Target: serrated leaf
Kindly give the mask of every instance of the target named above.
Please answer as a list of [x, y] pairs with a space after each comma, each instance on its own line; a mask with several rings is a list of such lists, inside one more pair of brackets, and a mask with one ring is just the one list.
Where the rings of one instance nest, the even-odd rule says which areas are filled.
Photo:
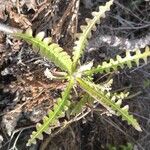
[[42, 39], [44, 38], [44, 32], [42, 32], [38, 33], [35, 37], [32, 36], [32, 32], [30, 31], [25, 32], [27, 33], [15, 33], [14, 36], [18, 38], [20, 38], [26, 41], [31, 44], [32, 44], [32, 46], [37, 53], [38, 51], [40, 55], [46, 58], [51, 61], [57, 66], [61, 69], [70, 73], [72, 72], [72, 61], [70, 57], [59, 45], [55, 43], [51, 43], [51, 38]]
[[130, 115], [126, 109], [122, 109], [120, 106], [121, 102], [119, 100], [119, 103], [116, 103], [111, 100], [111, 97], [107, 96], [105, 92], [104, 94], [101, 90], [100, 92], [96, 87], [98, 86], [96, 85], [95, 84], [88, 81], [86, 81], [80, 78], [77, 78], [77, 81], [83, 90], [84, 90], [92, 97], [105, 107], [106, 109], [114, 111], [116, 115], [118, 115], [122, 117], [122, 120], [126, 120], [130, 126], [130, 123], [136, 130], [141, 131], [141, 130], [140, 126], [136, 120], [137, 119], [134, 119], [132, 115]]
[[97, 12], [93, 12], [92, 15], [93, 15], [93, 19], [86, 19], [87, 25], [82, 26], [80, 27], [82, 31], [82, 32], [79, 37], [77, 41], [75, 41], [75, 45], [73, 49], [73, 69], [75, 69], [78, 61], [79, 61], [79, 59], [83, 53], [83, 51], [87, 43], [87, 39], [91, 36], [91, 31], [96, 29], [96, 26], [95, 25], [100, 23], [100, 19], [101, 17], [104, 18], [105, 16], [105, 12], [110, 10], [110, 6], [113, 4], [113, 0], [108, 1], [105, 5], [106, 6], [103, 6], [99, 7], [99, 11]]
[[95, 69], [95, 67], [91, 68], [91, 70], [85, 72], [86, 75], [91, 75], [95, 73], [104, 73], [104, 72], [108, 73], [112, 70], [116, 70], [114, 71], [118, 70], [118, 67], [121, 67], [123, 69], [126, 64], [130, 69], [133, 65], [131, 64], [134, 64], [134, 61], [138, 67], [139, 66], [139, 62], [140, 58], [142, 61], [143, 59], [146, 64], [147, 62], [147, 58], [150, 57], [150, 48], [148, 46], [144, 49], [146, 50], [142, 53], [137, 49], [136, 51], [135, 49], [135, 54], [131, 56], [131, 55], [129, 51], [126, 52], [126, 57], [122, 58], [120, 58], [122, 57], [118, 55], [116, 58], [116, 60], [109, 59], [111, 60], [108, 62], [103, 62], [102, 65], [98, 65]]
[[43, 118], [43, 124], [39, 124], [39, 122], [36, 127], [37, 129], [37, 131], [33, 131], [30, 139], [29, 140], [27, 145], [31, 145], [35, 140], [35, 139], [40, 138], [41, 140], [42, 136], [40, 135], [44, 132], [48, 133], [51, 132], [51, 129], [47, 129], [50, 128], [50, 125], [58, 126], [58, 118], [60, 118], [63, 114], [64, 116], [64, 111], [67, 110], [68, 104], [69, 92], [70, 94], [71, 88], [72, 88], [74, 83], [74, 79], [72, 78], [71, 78], [69, 83], [65, 90], [64, 91], [62, 95], [61, 102], [59, 98], [59, 102], [54, 105], [53, 111], [51, 110], [48, 115], [48, 118], [46, 117]]

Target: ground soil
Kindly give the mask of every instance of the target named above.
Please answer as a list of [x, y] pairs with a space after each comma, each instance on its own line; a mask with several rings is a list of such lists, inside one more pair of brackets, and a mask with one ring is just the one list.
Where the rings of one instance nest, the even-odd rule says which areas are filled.
[[[126, 69], [122, 70], [119, 74], [115, 73], [113, 75], [114, 81], [113, 90], [115, 91], [123, 89], [128, 91], [134, 96], [124, 102], [130, 105], [130, 111], [138, 120], [144, 132], [138, 132], [133, 128], [128, 126], [126, 122], [122, 122], [120, 117], [112, 117], [105, 115], [101, 115], [98, 108], [81, 120], [72, 124], [64, 131], [52, 137], [44, 134], [44, 140], [30, 147], [26, 147], [26, 143], [36, 123], [40, 121], [47, 112], [53, 105], [55, 100], [63, 89], [65, 84], [61, 82], [51, 81], [45, 77], [44, 72], [47, 67], [51, 70], [56, 69], [55, 65], [45, 59], [34, 53], [31, 47], [27, 43], [14, 39], [0, 31], [0, 123], [0, 149], [4, 150], [8, 149], [15, 150], [85, 150], [107, 150], [109, 145], [116, 146], [118, 150], [120, 145], [124, 145], [128, 143], [132, 143], [135, 150], [150, 150], [150, 71], [149, 60], [147, 65], [142, 65], [142, 67], [134, 68], [132, 70]], [[75, 7], [77, 0], [47, 0], [39, 1], [33, 0], [29, 1], [21, 0], [0, 0], [0, 21], [10, 26], [25, 30], [30, 27], [32, 28], [35, 34], [41, 31], [45, 32], [47, 36], [51, 36], [54, 42], [58, 43], [71, 55], [75, 33], [80, 30], [79, 26], [85, 23], [84, 19], [87, 17], [91, 17], [91, 12], [94, 10], [98, 10], [98, 6], [102, 5], [106, 2], [105, 0], [81, 1], [79, 6], [79, 10], [77, 16], [73, 18]], [[150, 2], [145, 0], [125, 0], [116, 0], [114, 5], [109, 13], [107, 13], [106, 18], [102, 20], [101, 25], [97, 25], [97, 30], [92, 37], [93, 38], [101, 34], [115, 35], [131, 39], [141, 38], [148, 34], [150, 30]], [[99, 49], [97, 49], [91, 54], [87, 49], [82, 59], [85, 62], [93, 59], [96, 65], [97, 64], [112, 57], [113, 58], [117, 53], [122, 54], [122, 51], [116, 48], [112, 48], [111, 45], [100, 45]], [[96, 76], [94, 80], [101, 80], [101, 76]]]

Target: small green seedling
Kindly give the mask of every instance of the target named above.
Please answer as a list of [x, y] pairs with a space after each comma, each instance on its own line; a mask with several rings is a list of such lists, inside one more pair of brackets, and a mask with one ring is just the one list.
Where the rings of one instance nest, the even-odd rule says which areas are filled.
[[[117, 54], [116, 59], [111, 59], [107, 62], [104, 62], [96, 67], [94, 67], [92, 62], [81, 66], [80, 59], [84, 52], [84, 50], [88, 42], [88, 40], [91, 36], [91, 32], [96, 30], [96, 24], [100, 24], [100, 18], [105, 18], [105, 12], [110, 10], [111, 5], [112, 5], [114, 0], [111, 0], [104, 5], [106, 6], [100, 6], [98, 12], [93, 12], [92, 14], [93, 18], [91, 19], [87, 18], [86, 21], [87, 25], [81, 26], [82, 33], [77, 33], [77, 39], [74, 43], [75, 45], [73, 48], [73, 54], [72, 58], [57, 44], [52, 42], [51, 37], [44, 38], [44, 32], [41, 32], [34, 37], [31, 30], [27, 30], [25, 33], [16, 32], [12, 35], [17, 38], [22, 39], [31, 44], [36, 52], [39, 52], [40, 55], [46, 58], [52, 62], [63, 71], [63, 80], [65, 79], [68, 83], [65, 89], [62, 93], [60, 98], [58, 98], [52, 110], [49, 110], [48, 115], [43, 117], [43, 123], [37, 123], [36, 127], [36, 131], [33, 131], [29, 140], [27, 144], [28, 146], [36, 143], [36, 139], [43, 140], [43, 132], [50, 134], [53, 128], [59, 125], [59, 118], [64, 117], [66, 112], [71, 115], [75, 115], [82, 112], [82, 108], [87, 106], [86, 103], [93, 103], [96, 101], [106, 108], [110, 113], [114, 115], [121, 116], [122, 120], [127, 122], [128, 124], [133, 126], [136, 130], [141, 131], [140, 125], [137, 121], [133, 116], [129, 114], [129, 106], [127, 105], [123, 107], [121, 106], [123, 98], [127, 97], [128, 93], [113, 93], [109, 90], [113, 80], [109, 80], [106, 84], [95, 84], [92, 80], [92, 75], [100, 73], [109, 73], [113, 71], [117, 71], [119, 68], [123, 68], [127, 65], [130, 69], [133, 65], [133, 63], [139, 66], [139, 60], [143, 59], [145, 63], [147, 63], [147, 59], [150, 55], [150, 48], [146, 47], [143, 53], [138, 49], [134, 51], [136, 52], [132, 56], [129, 50], [126, 51], [126, 56], [123, 58]], [[77, 102], [72, 109], [72, 104], [76, 103], [71, 100], [71, 93], [73, 93], [72, 89], [76, 89], [77, 92], [79, 89], [83, 89], [81, 101]], [[71, 109], [71, 111], [68, 112], [68, 109]]]

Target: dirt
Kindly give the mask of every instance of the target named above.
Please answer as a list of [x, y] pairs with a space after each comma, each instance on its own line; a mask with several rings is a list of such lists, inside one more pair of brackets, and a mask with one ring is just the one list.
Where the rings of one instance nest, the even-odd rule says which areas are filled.
[[[144, 132], [139, 133], [129, 126], [118, 117], [109, 117], [106, 115], [101, 115], [98, 109], [93, 110], [90, 114], [81, 120], [70, 125], [67, 129], [53, 137], [44, 134], [44, 140], [30, 147], [25, 147], [31, 133], [34, 128], [36, 123], [40, 121], [47, 112], [53, 105], [56, 99], [64, 88], [64, 83], [47, 79], [43, 72], [48, 68], [52, 71], [57, 68], [54, 65], [33, 52], [30, 46], [22, 41], [16, 40], [1, 32], [0, 35], [0, 123], [0, 149], [4, 150], [8, 149], [15, 150], [80, 150], [103, 150], [108, 149], [108, 145], [112, 145], [117, 147], [120, 145], [124, 145], [129, 142], [133, 144], [134, 149], [143, 150], [150, 150], [150, 71], [149, 60], [148, 64], [141, 67], [135, 68], [133, 70], [125, 69], [118, 74], [113, 74], [114, 80], [113, 90], [116, 91], [122, 89], [128, 90], [133, 97], [124, 102], [130, 105], [130, 111], [138, 120]], [[24, 30], [31, 26], [35, 34], [41, 31], [45, 32], [47, 36], [51, 36], [54, 42], [58, 43], [70, 54], [72, 53], [71, 48], [72, 50], [75, 33], [80, 30], [79, 26], [85, 23], [84, 19], [87, 17], [91, 17], [91, 12], [98, 9], [98, 6], [103, 4], [107, 1], [102, 1], [98, 0], [94, 1], [81, 1], [79, 7], [77, 16], [73, 18], [77, 0], [48, 0], [38, 1], [34, 0], [30, 1], [18, 0], [0, 0], [0, 21], [10, 26], [22, 29]], [[97, 30], [92, 37], [93, 38], [100, 34], [106, 34], [119, 36], [131, 39], [141, 38], [149, 33], [150, 29], [150, 2], [148, 1], [135, 0], [131, 1], [116, 0], [112, 10], [108, 13], [106, 18], [102, 20], [101, 25], [97, 26]], [[87, 49], [82, 59], [84, 62], [94, 60], [95, 64], [113, 57], [117, 54], [121, 54], [122, 51], [109, 45], [100, 45], [100, 47], [90, 54]], [[96, 80], [101, 77], [96, 76]]]

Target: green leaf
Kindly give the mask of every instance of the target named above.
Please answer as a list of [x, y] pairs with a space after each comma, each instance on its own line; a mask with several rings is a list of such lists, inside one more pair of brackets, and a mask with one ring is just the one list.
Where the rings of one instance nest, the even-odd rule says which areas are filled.
[[110, 10], [110, 6], [112, 5], [114, 0], [111, 0], [104, 5], [106, 6], [101, 6], [99, 7], [99, 11], [97, 12], [93, 12], [92, 15], [93, 15], [93, 19], [91, 19], [87, 18], [86, 21], [87, 25], [84, 25], [80, 27], [82, 31], [82, 33], [78, 33], [77, 36], [78, 40], [76, 42], [75, 40], [75, 45], [73, 49], [73, 67], [75, 70], [78, 61], [83, 53], [83, 49], [84, 50], [87, 43], [87, 39], [90, 38], [92, 29], [94, 32], [96, 29], [96, 24], [99, 24], [100, 22], [100, 18], [105, 18], [105, 12]]
[[108, 62], [103, 62], [102, 65], [98, 65], [95, 69], [94, 66], [92, 69], [85, 72], [86, 75], [91, 75], [95, 73], [102, 73], [106, 72], [107, 73], [111, 72], [111, 70], [116, 70], [114, 71], [118, 70], [118, 66], [119, 67], [123, 69], [125, 66], [126, 65], [130, 68], [132, 67], [133, 63], [137, 65], [138, 67], [139, 65], [139, 59], [144, 60], [145, 64], [147, 63], [147, 58], [150, 57], [150, 49], [148, 46], [144, 49], [146, 50], [142, 53], [141, 52], [139, 49], [135, 50], [135, 54], [131, 56], [130, 51], [127, 50], [126, 55], [126, 57], [122, 58], [120, 57], [122, 56], [117, 55], [116, 60], [110, 59], [110, 61]]
[[36, 142], [36, 140], [37, 138], [42, 140], [43, 138], [42, 133], [44, 132], [48, 134], [52, 133], [51, 132], [51, 127], [49, 126], [57, 126], [59, 122], [58, 118], [63, 117], [65, 113], [65, 112], [68, 108], [69, 104], [70, 106], [70, 101], [68, 100], [69, 98], [69, 94], [74, 83], [74, 79], [72, 77], [71, 79], [65, 90], [62, 94], [62, 98], [58, 98], [57, 102], [54, 106], [53, 110], [50, 110], [47, 117], [46, 115], [43, 119], [43, 124], [38, 123], [36, 126], [36, 130], [38, 131], [33, 131], [31, 135], [31, 137], [28, 142], [27, 145], [28, 146], [29, 146], [33, 143], [34, 145]]
[[32, 31], [27, 30], [25, 33], [14, 33], [13, 37], [14, 36], [18, 38], [22, 39], [31, 44], [34, 50], [34, 51], [39, 52], [40, 55], [46, 58], [51, 61], [57, 66], [61, 69], [67, 71], [70, 75], [72, 71], [72, 62], [70, 57], [59, 45], [55, 43], [50, 43], [52, 42], [51, 38], [44, 38], [44, 32], [42, 32], [38, 33], [34, 38], [32, 35]]
[[88, 81], [86, 81], [80, 78], [77, 78], [77, 81], [82, 89], [84, 90], [92, 97], [96, 100], [107, 109], [113, 114], [115, 114], [122, 117], [122, 120], [126, 120], [130, 126], [130, 123], [136, 130], [141, 131], [141, 129], [136, 119], [132, 118], [134, 117], [128, 113], [128, 107], [127, 105], [122, 108], [121, 107], [122, 100], [120, 98], [117, 102], [116, 99], [116, 97], [112, 96], [111, 98], [111, 94], [108, 92], [103, 92], [99, 90], [98, 89], [96, 84], [95, 86], [95, 84]]

